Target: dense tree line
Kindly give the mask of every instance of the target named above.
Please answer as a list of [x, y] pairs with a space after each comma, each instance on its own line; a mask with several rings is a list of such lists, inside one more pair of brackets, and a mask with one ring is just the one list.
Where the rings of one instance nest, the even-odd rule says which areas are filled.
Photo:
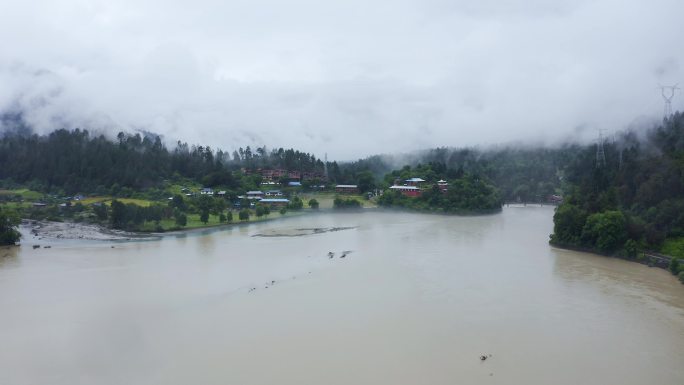
[[241, 147], [232, 153], [232, 162], [237, 165], [252, 169], [260, 168], [279, 169], [306, 172], [316, 172], [322, 175], [324, 171], [324, 164], [322, 160], [316, 158], [313, 154], [307, 153], [292, 149], [277, 148], [270, 151], [265, 147], [258, 147], [253, 151], [248, 145], [245, 149]]
[[44, 136], [35, 134], [27, 135], [6, 135], [0, 139], [0, 179], [8, 179], [40, 191], [50, 191], [61, 188], [68, 194], [79, 192], [108, 192], [112, 189], [130, 188], [135, 189], [142, 189], [160, 185], [164, 179], [177, 175], [197, 180], [209, 177], [227, 185], [236, 185], [233, 177], [220, 162], [221, 150], [216, 153], [209, 147], [199, 146], [190, 147], [182, 142], [172, 151], [163, 146], [160, 136], [119, 133], [115, 142], [102, 135], [93, 136], [86, 130], [69, 130], [61, 129]]
[[564, 203], [558, 208], [554, 218], [554, 232], [552, 242], [561, 245], [586, 247], [606, 253], [616, 253], [635, 258], [639, 249], [660, 250], [665, 244], [684, 239], [684, 115], [676, 113], [660, 125], [638, 136], [636, 132], [628, 132], [604, 143], [605, 159], [597, 156], [596, 146], [584, 146], [565, 168], [567, 191]]
[[[323, 174], [325, 163], [311, 154], [292, 149], [240, 148], [231, 154], [206, 146], [192, 146], [178, 141], [172, 150], [166, 147], [159, 136], [150, 133], [118, 134], [114, 141], [102, 135], [93, 135], [86, 130], [57, 130], [47, 135], [36, 135], [25, 129], [5, 133], [0, 139], [0, 179], [13, 181], [40, 191], [53, 191], [58, 188], [69, 194], [80, 192], [119, 195], [127, 189], [138, 190], [159, 187], [165, 179], [180, 177], [190, 179], [209, 187], [220, 186], [230, 190], [257, 188], [259, 183], [236, 173], [238, 169], [276, 168]], [[537, 201], [557, 191], [560, 186], [559, 172], [577, 150], [578, 145], [553, 149], [533, 149], [505, 148], [488, 150], [439, 148], [412, 154], [389, 156], [374, 156], [354, 162], [342, 163], [328, 162], [329, 183], [357, 184], [362, 192], [371, 191], [378, 187], [376, 182], [399, 164], [415, 166], [420, 163], [442, 163], [450, 170], [457, 170], [485, 177], [498, 187], [504, 200]]]
[[167, 148], [158, 135], [147, 133], [128, 134], [120, 132], [114, 141], [102, 135], [92, 135], [89, 131], [77, 129], [73, 130], [60, 129], [45, 135], [32, 134], [28, 129], [6, 131], [0, 138], [0, 180], [9, 180], [39, 191], [63, 190], [67, 195], [80, 192], [119, 195], [119, 191], [127, 189], [138, 190], [162, 186], [163, 180], [180, 177], [189, 179], [209, 187], [222, 186], [228, 189], [240, 189], [243, 183], [255, 188], [259, 181], [244, 179], [236, 171], [242, 167], [253, 168], [280, 168], [296, 171], [324, 173], [324, 163], [311, 154], [289, 149], [279, 148], [268, 152], [264, 146], [253, 152], [249, 147], [234, 152], [233, 159], [224, 151], [206, 146], [192, 146], [179, 141], [172, 150]]

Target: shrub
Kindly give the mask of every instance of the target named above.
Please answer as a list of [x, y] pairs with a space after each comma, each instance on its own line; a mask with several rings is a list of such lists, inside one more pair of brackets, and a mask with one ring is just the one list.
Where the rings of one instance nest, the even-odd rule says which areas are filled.
[[627, 240], [627, 241], [624, 246], [625, 256], [631, 259], [635, 259], [637, 257], [638, 249], [637, 242], [632, 239]]
[[250, 214], [248, 210], [246, 209], [244, 209], [240, 211], [238, 217], [239, 215], [239, 219], [243, 221], [249, 220]]
[[336, 209], [350, 209], [359, 208], [361, 207], [361, 203], [357, 200], [352, 198], [348, 198], [344, 199], [337, 197], [339, 198], [335, 198], [333, 206]]
[[205, 224], [207, 224], [209, 219], [209, 211], [207, 210], [202, 210], [201, 214], [200, 215], [200, 221], [204, 223]]
[[176, 216], [175, 214], [175, 224], [182, 227], [187, 225], [187, 216], [183, 213], [178, 212]]
[[299, 210], [303, 208], [303, 202], [300, 197], [295, 196], [291, 201], [287, 207], [293, 210]]
[[5, 210], [0, 206], [0, 245], [12, 245], [19, 241], [21, 235], [17, 229], [20, 222], [19, 216], [15, 213], [13, 211]]
[[262, 206], [257, 206], [255, 212], [256, 210], [256, 216], [258, 217], [262, 217], [265, 213], [264, 207]]
[[669, 266], [668, 267], [672, 274], [677, 275], [681, 272], [684, 271], [682, 268], [683, 267], [678, 258], [673, 257], [670, 262]]
[[627, 237], [626, 220], [621, 211], [606, 211], [601, 213], [596, 213], [589, 216], [582, 230], [581, 240], [587, 245], [596, 247], [603, 252], [611, 252], [616, 250], [623, 246]]

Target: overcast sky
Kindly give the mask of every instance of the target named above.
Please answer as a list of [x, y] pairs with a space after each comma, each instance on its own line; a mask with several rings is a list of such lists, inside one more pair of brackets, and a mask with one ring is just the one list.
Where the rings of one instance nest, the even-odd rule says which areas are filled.
[[[176, 139], [232, 150], [240, 146], [294, 147], [333, 159], [345, 159], [438, 146], [463, 146], [511, 142], [546, 142], [595, 136], [598, 128], [613, 130], [662, 118], [663, 104], [658, 84], [684, 83], [684, 0], [374, 0], [323, 1], [319, 0], [171, 1], [7, 0], [0, 2], [0, 110], [23, 109], [29, 122], [42, 133], [60, 127], [83, 127], [109, 131], [145, 129]], [[674, 109], [683, 109], [684, 93], [674, 98]]]

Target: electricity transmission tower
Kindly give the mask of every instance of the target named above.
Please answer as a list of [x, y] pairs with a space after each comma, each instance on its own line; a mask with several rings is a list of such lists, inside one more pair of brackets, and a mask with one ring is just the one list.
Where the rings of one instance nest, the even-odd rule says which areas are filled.
[[623, 150], [621, 147], [619, 150], [619, 159], [618, 168], [621, 170], [623, 166]]
[[617, 130], [613, 130], [612, 139], [612, 144], [617, 148], [618, 152], [618, 169], [622, 170], [623, 162], [623, 145], [615, 138], [619, 135]]
[[664, 110], [664, 117], [667, 118], [672, 114], [672, 106], [671, 102], [674, 96], [676, 91], [680, 89], [677, 84], [670, 86], [660, 86], [661, 94], [663, 98], [665, 103]]
[[598, 129], [599, 133], [597, 144], [596, 157], [596, 168], [605, 167], [606, 163], [606, 159], [605, 155], [604, 144], [603, 131], [605, 131], [605, 129]]

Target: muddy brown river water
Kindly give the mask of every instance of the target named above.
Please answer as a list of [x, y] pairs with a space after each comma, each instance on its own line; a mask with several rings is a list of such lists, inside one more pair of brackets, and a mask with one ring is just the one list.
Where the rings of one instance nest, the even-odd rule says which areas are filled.
[[[684, 384], [684, 287], [669, 272], [625, 261], [552, 248], [546, 243], [552, 228], [552, 207], [511, 207], [496, 215], [473, 217], [371, 212], [360, 214], [325, 213], [232, 228], [168, 236], [156, 241], [120, 242], [73, 241], [56, 242], [48, 249], [29, 246], [0, 250], [0, 385], [186, 384], [394, 384]], [[480, 355], [492, 356], [481, 362]]]

